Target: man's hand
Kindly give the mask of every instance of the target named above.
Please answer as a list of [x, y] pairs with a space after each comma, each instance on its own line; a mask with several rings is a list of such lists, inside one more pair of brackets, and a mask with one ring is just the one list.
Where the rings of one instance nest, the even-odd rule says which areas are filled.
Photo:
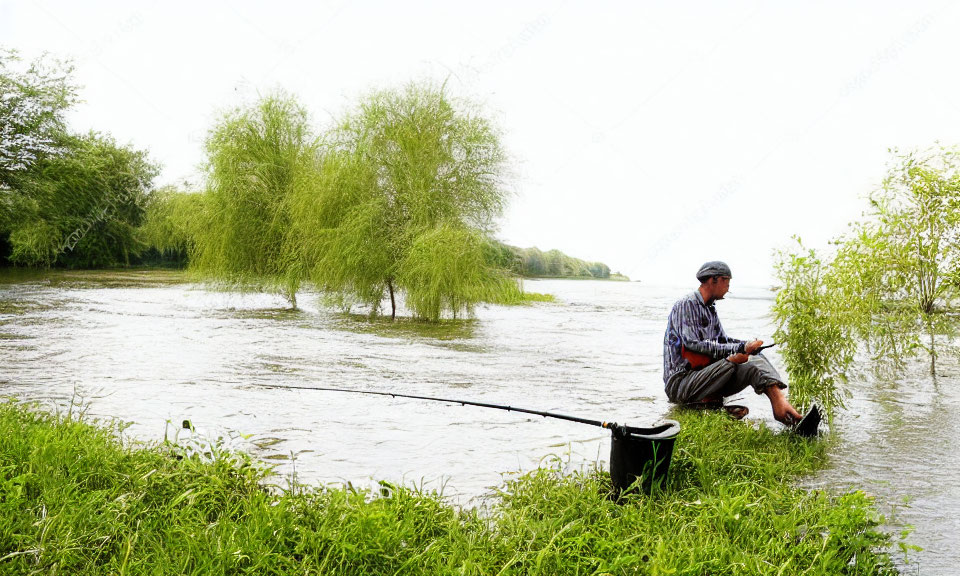
[[758, 350], [763, 344], [763, 340], [756, 340], [745, 343], [744, 353], [738, 353], [728, 356], [726, 359], [735, 364], [741, 364], [745, 363], [749, 360], [749, 356]]
[[735, 364], [741, 364], [746, 363], [749, 359], [749, 354], [745, 353], [737, 353], [727, 357], [727, 360]]

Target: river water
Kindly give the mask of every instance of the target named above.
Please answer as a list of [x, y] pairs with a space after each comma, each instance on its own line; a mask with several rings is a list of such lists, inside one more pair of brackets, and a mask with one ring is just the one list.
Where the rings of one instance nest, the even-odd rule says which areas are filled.
[[[662, 390], [662, 336], [671, 303], [694, 286], [653, 287], [638, 283], [587, 281], [526, 281], [526, 290], [554, 294], [558, 302], [514, 307], [478, 307], [475, 320], [431, 326], [409, 321], [370, 320], [363, 314], [347, 315], [321, 307], [315, 294], [301, 293], [297, 312], [276, 295], [210, 291], [175, 272], [65, 272], [31, 273], [0, 272], [0, 394], [61, 406], [80, 402], [92, 418], [119, 419], [130, 424], [123, 434], [152, 442], [176, 435], [187, 443], [220, 439], [229, 448], [242, 449], [276, 466], [278, 485], [289, 481], [370, 487], [380, 480], [440, 491], [453, 502], [467, 505], [478, 502], [506, 479], [557, 457], [568, 468], [606, 467], [610, 435], [598, 427], [510, 412], [415, 400], [276, 387], [339, 387], [499, 403], [644, 427], [668, 415], [670, 409]], [[852, 380], [850, 406], [834, 422], [840, 436], [830, 468], [805, 481], [806, 485], [840, 490], [861, 489], [876, 496], [892, 530], [915, 526], [908, 542], [924, 547], [902, 568], [908, 573], [950, 574], [959, 563], [960, 439], [957, 356], [942, 352], [936, 378], [929, 375], [929, 362], [918, 361], [900, 379], [879, 380], [867, 371]], [[741, 338], [770, 338], [770, 291], [734, 285], [726, 300], [717, 305], [728, 333]], [[765, 399], [749, 392], [739, 402], [750, 406], [750, 418], [777, 428]], [[191, 420], [194, 432], [180, 430], [182, 420]]]

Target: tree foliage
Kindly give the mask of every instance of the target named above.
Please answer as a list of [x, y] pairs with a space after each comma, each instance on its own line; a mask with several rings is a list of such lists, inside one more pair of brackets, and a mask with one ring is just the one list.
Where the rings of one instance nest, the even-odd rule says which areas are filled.
[[241, 287], [265, 284], [281, 291], [291, 303], [296, 304], [296, 294], [301, 278], [299, 248], [291, 242], [292, 223], [289, 203], [294, 194], [312, 184], [315, 175], [317, 141], [311, 129], [306, 111], [294, 98], [280, 93], [263, 98], [253, 105], [228, 112], [211, 131], [206, 141], [208, 186], [204, 210], [205, 220], [197, 233], [191, 268], [203, 275]]
[[[522, 292], [513, 270], [520, 271], [517, 253], [490, 236], [507, 200], [503, 187], [506, 161], [497, 130], [471, 105], [448, 96], [442, 87], [422, 83], [371, 94], [320, 139], [311, 128], [306, 110], [292, 97], [279, 93], [225, 113], [210, 131], [205, 146], [208, 159], [204, 192], [189, 195], [172, 189], [152, 192], [152, 181], [158, 171], [143, 153], [96, 134], [76, 138], [63, 131], [61, 112], [74, 101], [67, 73], [57, 76], [37, 65], [17, 78], [31, 78], [35, 86], [9, 81], [9, 57], [4, 60], [5, 83], [19, 86], [16, 98], [4, 92], [4, 103], [22, 119], [4, 143], [8, 160], [0, 187], [0, 248], [11, 262], [27, 265], [111, 266], [145, 255], [152, 261], [190, 262], [190, 268], [204, 278], [241, 288], [267, 288], [281, 292], [294, 306], [301, 281], [310, 280], [344, 304], [363, 303], [377, 314], [388, 297], [392, 316], [403, 303], [418, 317], [432, 319], [469, 313], [477, 302], [520, 302]], [[557, 253], [565, 274], [604, 273], [602, 265], [588, 265]]]
[[449, 98], [442, 87], [424, 84], [410, 84], [403, 89], [373, 92], [330, 133], [315, 186], [299, 189], [293, 204], [295, 230], [309, 277], [318, 287], [340, 296], [346, 302], [359, 301], [377, 312], [386, 298], [390, 299], [392, 316], [396, 313], [398, 294], [404, 294], [406, 306], [418, 317], [437, 320], [445, 311], [455, 316], [467, 312], [477, 302], [512, 298], [519, 290], [517, 283], [489, 261], [489, 235], [506, 202], [502, 181], [506, 159], [494, 127], [466, 104]]
[[847, 308], [855, 311], [856, 331], [867, 347], [876, 367], [898, 369], [905, 358], [924, 348], [920, 333], [925, 329], [929, 332], [932, 352], [934, 326], [943, 324], [938, 313], [947, 310], [958, 293], [956, 280], [960, 263], [960, 172], [955, 149], [936, 147], [925, 150], [900, 153], [896, 151], [881, 188], [870, 197], [870, 208], [864, 221], [852, 224], [850, 232], [836, 240], [837, 252], [831, 266], [831, 275], [842, 289]]
[[0, 48], [0, 189], [12, 187], [11, 177], [17, 173], [27, 170], [38, 160], [60, 154], [63, 150], [62, 142], [66, 132], [63, 113], [77, 101], [76, 87], [71, 81], [72, 65], [43, 56], [25, 66], [16, 51]]
[[907, 285], [909, 277], [897, 272], [895, 251], [888, 232], [876, 219], [853, 223], [850, 231], [833, 242], [836, 252], [829, 266], [828, 275], [836, 293], [835, 297], [842, 305], [853, 337], [863, 342], [876, 370], [897, 369], [903, 366], [903, 360], [918, 348], [918, 320], [927, 315], [921, 311], [915, 300], [909, 298]]
[[530, 248], [513, 248], [515, 255], [512, 268], [519, 274], [530, 277], [588, 278], [606, 279], [610, 278], [611, 272], [608, 266], [599, 262], [589, 262], [569, 256], [555, 249], [544, 252], [535, 247]]
[[920, 342], [924, 328], [929, 332], [929, 353], [935, 354], [933, 347], [935, 326], [942, 326], [937, 313], [948, 310], [957, 293], [960, 264], [960, 174], [956, 150], [940, 147], [918, 152], [895, 153], [882, 187], [870, 197], [870, 208], [862, 221], [852, 223], [848, 232], [832, 242], [836, 252], [828, 258], [802, 248], [797, 251], [781, 253], [777, 270], [781, 285], [773, 311], [779, 326], [776, 338], [783, 343], [782, 353], [794, 386], [794, 393], [803, 399], [818, 395], [827, 405], [842, 405], [840, 387], [861, 342], [876, 370], [900, 369], [905, 358], [926, 347]]
[[960, 272], [960, 164], [957, 150], [941, 147], [919, 152], [898, 154], [885, 179], [881, 190], [871, 198], [871, 218], [875, 219], [880, 241], [873, 257], [886, 263], [890, 279], [883, 279], [889, 296], [910, 301], [926, 314], [931, 314], [936, 306], [955, 295], [956, 285], [950, 278]]
[[12, 188], [6, 192], [12, 210], [7, 225], [11, 250], [10, 259], [13, 263], [31, 266], [103, 267], [127, 263], [139, 253], [140, 246], [136, 236], [136, 228], [140, 225], [147, 196], [158, 170], [148, 159], [146, 152], [119, 145], [110, 137], [91, 132], [85, 136], [63, 136], [64, 150], [60, 155], [38, 158], [28, 169], [18, 172], [11, 180]]
[[153, 252], [153, 259], [161, 262], [168, 261], [180, 265], [187, 263], [196, 246], [196, 238], [200, 235], [207, 218], [206, 209], [206, 197], [203, 193], [181, 192], [171, 186], [152, 192], [147, 202], [142, 225], [139, 230], [139, 238], [147, 250]]
[[30, 266], [100, 267], [128, 263], [138, 255], [139, 244], [134, 233], [141, 219], [146, 198], [158, 169], [149, 161], [145, 152], [116, 143], [111, 137], [93, 132], [85, 135], [69, 134], [64, 121], [65, 111], [77, 101], [76, 88], [71, 80], [72, 66], [45, 56], [25, 65], [14, 51], [0, 49], [0, 239], [5, 253], [0, 254], [12, 263]]

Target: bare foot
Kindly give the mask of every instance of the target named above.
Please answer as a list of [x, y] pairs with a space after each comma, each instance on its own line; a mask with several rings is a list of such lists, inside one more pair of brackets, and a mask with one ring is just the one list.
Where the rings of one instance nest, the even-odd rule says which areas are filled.
[[770, 401], [774, 416], [776, 420], [788, 426], [794, 425], [803, 418], [788, 401], [780, 388], [776, 385], [770, 385], [764, 392]]

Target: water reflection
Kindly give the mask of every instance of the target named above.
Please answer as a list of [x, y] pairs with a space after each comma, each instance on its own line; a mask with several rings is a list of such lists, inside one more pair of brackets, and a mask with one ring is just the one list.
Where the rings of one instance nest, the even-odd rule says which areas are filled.
[[955, 384], [958, 371], [956, 355], [941, 353], [938, 358], [936, 376], [929, 373], [929, 356], [910, 360], [903, 374], [895, 381], [866, 374], [852, 382], [854, 393], [846, 411], [840, 415], [842, 432], [832, 468], [817, 478], [813, 484], [852, 489], [860, 488], [876, 496], [889, 516], [889, 529], [899, 530], [907, 524], [917, 528], [907, 541], [925, 548], [924, 552], [911, 556], [911, 565], [904, 571], [939, 574], [952, 571], [958, 557], [954, 544], [960, 525], [957, 515], [960, 487], [956, 481], [960, 471], [960, 428], [955, 417], [960, 400]]
[[[64, 406], [79, 393], [93, 417], [118, 418], [133, 423], [126, 433], [155, 442], [186, 418], [193, 422], [195, 438], [219, 438], [274, 465], [281, 476], [297, 473], [299, 482], [364, 484], [372, 478], [438, 490], [466, 505], [508, 477], [559, 455], [572, 468], [606, 466], [610, 435], [598, 428], [528, 415], [411, 400], [270, 387], [343, 387], [506, 404], [643, 426], [667, 415], [670, 409], [662, 390], [661, 342], [666, 315], [675, 299], [693, 287], [658, 288], [634, 283], [529, 281], [527, 290], [556, 294], [558, 302], [516, 307], [479, 307], [474, 321], [427, 324], [340, 314], [320, 307], [314, 294], [300, 294], [300, 310], [291, 310], [279, 296], [212, 292], [190, 283], [182, 272], [108, 272], [0, 273], [0, 382], [5, 393]], [[918, 527], [912, 540], [927, 549], [916, 557], [929, 573], [948, 572], [960, 558], [951, 541], [956, 532], [959, 475], [957, 357], [940, 347], [936, 378], [930, 376], [926, 359], [916, 360], [901, 380], [877, 379], [867, 370], [852, 381], [853, 397], [834, 425], [840, 433], [832, 468], [808, 480], [811, 486], [841, 489], [862, 488], [877, 495], [885, 512], [896, 511], [895, 521]], [[735, 336], [770, 338], [769, 292], [738, 287], [720, 306], [726, 330]], [[766, 400], [749, 392], [736, 402], [751, 407], [750, 417], [775, 427]], [[770, 358], [783, 371], [776, 352]]]

